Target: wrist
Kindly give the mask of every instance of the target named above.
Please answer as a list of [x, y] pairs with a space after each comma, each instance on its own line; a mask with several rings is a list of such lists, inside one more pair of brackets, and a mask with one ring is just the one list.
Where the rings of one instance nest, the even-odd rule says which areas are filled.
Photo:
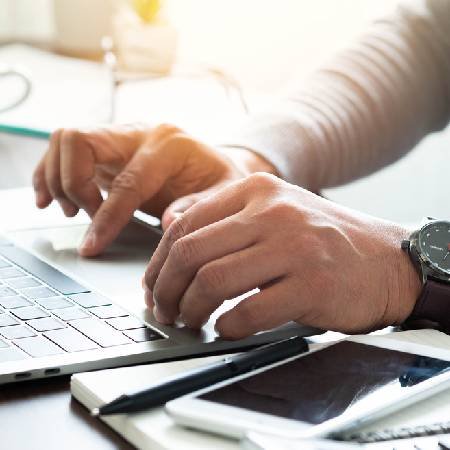
[[280, 176], [278, 171], [274, 165], [257, 153], [245, 147], [233, 146], [217, 147], [217, 149], [221, 154], [229, 159], [238, 170], [239, 170], [246, 176], [250, 175], [257, 172], [263, 172], [272, 174], [278, 176]]
[[407, 253], [401, 249], [401, 243], [403, 239], [407, 239], [411, 234], [412, 230], [398, 226], [397, 225], [393, 231], [393, 235], [395, 248], [393, 250], [396, 255], [397, 266], [392, 269], [392, 277], [389, 295], [392, 298], [396, 298], [396, 306], [391, 324], [396, 325], [402, 324], [411, 314], [423, 288], [421, 276]]

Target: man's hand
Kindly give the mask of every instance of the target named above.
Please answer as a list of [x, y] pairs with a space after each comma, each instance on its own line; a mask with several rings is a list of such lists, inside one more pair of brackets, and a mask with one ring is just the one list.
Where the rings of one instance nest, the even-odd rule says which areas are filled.
[[[243, 149], [232, 149], [225, 155], [195, 140], [176, 127], [169, 125], [161, 125], [153, 129], [138, 127], [118, 127], [83, 130], [61, 129], [52, 134], [48, 150], [36, 169], [33, 178], [37, 207], [46, 208], [53, 200], [57, 200], [66, 215], [75, 216], [79, 209], [84, 209], [93, 220], [80, 250], [82, 256], [92, 256], [98, 254], [110, 244], [132, 217], [135, 210], [139, 209], [161, 218], [164, 230], [176, 216], [187, 209], [199, 199], [207, 196], [231, 182], [259, 170], [274, 172], [273, 167], [253, 152]], [[104, 202], [99, 189], [108, 190], [108, 197]]]
[[411, 312], [420, 289], [420, 281], [409, 259], [400, 248], [401, 239], [408, 235], [407, 231], [393, 224], [358, 213], [334, 204], [303, 189], [286, 183], [271, 175], [257, 174], [236, 182], [210, 197], [199, 201], [171, 224], [149, 264], [145, 277], [146, 300], [159, 321], [170, 324], [179, 316], [189, 327], [198, 328], [207, 321], [212, 312], [225, 300], [259, 287], [260, 291], [241, 302], [218, 319], [216, 327], [222, 336], [235, 339], [278, 326], [292, 320], [305, 325], [351, 333], [370, 330], [402, 322]]

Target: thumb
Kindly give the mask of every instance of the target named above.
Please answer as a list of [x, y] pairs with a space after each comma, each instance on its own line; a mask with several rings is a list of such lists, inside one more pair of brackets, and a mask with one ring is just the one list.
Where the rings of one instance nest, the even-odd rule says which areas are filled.
[[192, 194], [177, 199], [168, 206], [164, 212], [161, 219], [161, 224], [164, 231], [166, 231], [170, 224], [184, 212], [197, 202], [200, 198], [199, 194]]
[[171, 167], [162, 156], [161, 152], [149, 152], [144, 148], [138, 151], [121, 173], [113, 181], [108, 197], [101, 205], [93, 217], [92, 222], [79, 249], [80, 256], [96, 256], [101, 252], [118, 236], [121, 231], [130, 221], [134, 213], [146, 199], [150, 198], [161, 189], [162, 185], [171, 173]]

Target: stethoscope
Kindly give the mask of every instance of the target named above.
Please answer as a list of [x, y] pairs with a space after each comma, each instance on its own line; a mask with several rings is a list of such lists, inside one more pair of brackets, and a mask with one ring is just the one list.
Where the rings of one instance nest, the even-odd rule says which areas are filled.
[[12, 66], [4, 65], [0, 65], [0, 82], [7, 79], [17, 79], [22, 86], [19, 90], [18, 94], [12, 101], [5, 105], [0, 104], [0, 113], [6, 112], [15, 108], [24, 102], [29, 96], [31, 92], [32, 88], [32, 83], [30, 78], [25, 71], [16, 67]]

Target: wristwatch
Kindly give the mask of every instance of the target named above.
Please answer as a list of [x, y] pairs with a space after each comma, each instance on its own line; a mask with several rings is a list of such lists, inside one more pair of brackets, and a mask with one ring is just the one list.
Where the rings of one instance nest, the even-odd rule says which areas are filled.
[[414, 328], [426, 326], [431, 326], [450, 331], [450, 222], [427, 217], [421, 228], [413, 232], [408, 240], [402, 241], [401, 247], [408, 253], [422, 280], [423, 288], [412, 313], [405, 323], [407, 327]]

